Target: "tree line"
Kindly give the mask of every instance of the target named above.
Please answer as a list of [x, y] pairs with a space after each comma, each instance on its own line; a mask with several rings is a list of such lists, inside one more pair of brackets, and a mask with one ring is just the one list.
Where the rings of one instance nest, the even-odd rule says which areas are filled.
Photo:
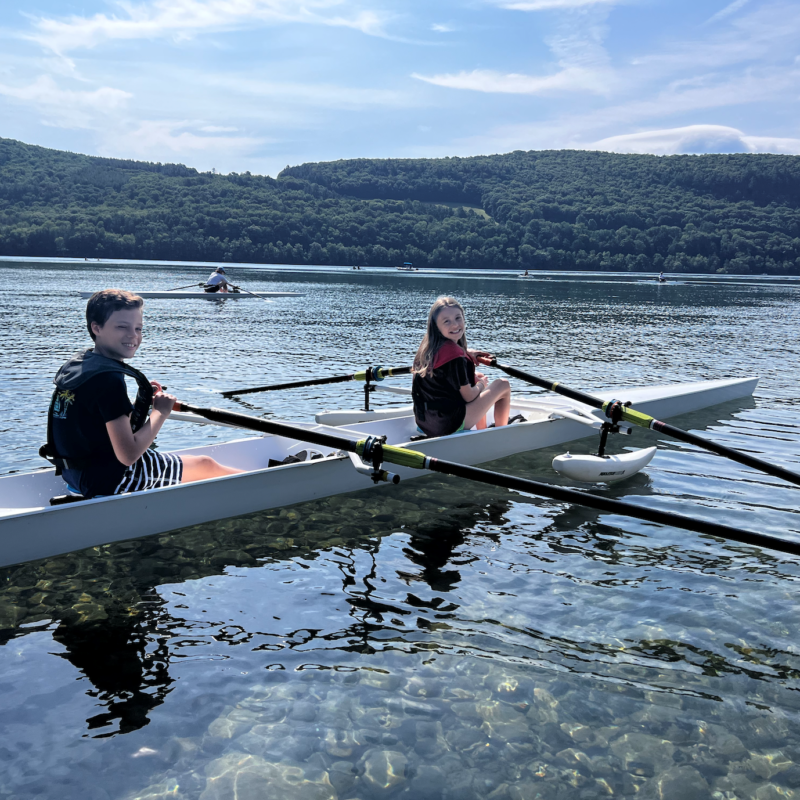
[[201, 173], [187, 166], [90, 157], [0, 139], [0, 254], [9, 255], [391, 266], [411, 260], [418, 267], [696, 272], [800, 274], [800, 157], [746, 154], [662, 157], [575, 151], [516, 151], [505, 155], [436, 159], [358, 159], [288, 167], [275, 179], [258, 175]]

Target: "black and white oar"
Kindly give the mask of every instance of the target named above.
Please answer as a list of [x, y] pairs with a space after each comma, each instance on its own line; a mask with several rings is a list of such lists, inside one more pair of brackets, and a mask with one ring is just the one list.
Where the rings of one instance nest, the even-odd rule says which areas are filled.
[[203, 283], [198, 283], [196, 282], [191, 284], [179, 287], [173, 287], [164, 291], [177, 291], [182, 289], [191, 288], [195, 288], [199, 286], [201, 287], [206, 285]]
[[388, 368], [377, 366], [362, 371], [344, 375], [314, 379], [310, 379], [286, 383], [240, 389], [221, 391], [223, 397], [231, 397], [245, 394], [299, 388], [352, 381], [357, 381], [369, 383], [383, 380], [387, 377], [410, 374], [412, 367], [406, 367]]
[[602, 410], [614, 426], [623, 421], [662, 433], [684, 442], [728, 458], [751, 468], [800, 486], [800, 475], [784, 468], [777, 466], [758, 458], [714, 442], [698, 435], [693, 434], [632, 409], [626, 404], [618, 400], [605, 401], [581, 391], [569, 388], [557, 382], [553, 382], [500, 363], [494, 358], [490, 364], [511, 376], [570, 398], [586, 405]]
[[230, 284], [233, 289], [239, 292], [251, 295], [260, 299], [268, 303], [272, 303], [273, 301], [261, 295], [245, 289], [242, 287], [236, 285]]
[[192, 413], [210, 420], [340, 450], [358, 456], [368, 468], [373, 481], [397, 482], [397, 477], [382, 469], [383, 462], [410, 468], [430, 471], [468, 479], [486, 484], [634, 518], [650, 522], [796, 555], [800, 555], [800, 544], [758, 533], [672, 513], [648, 508], [617, 500], [466, 465], [430, 457], [414, 450], [385, 444], [382, 437], [369, 437], [359, 440], [318, 430], [300, 428], [287, 424], [215, 408], [203, 408], [178, 401], [174, 407], [176, 411]]

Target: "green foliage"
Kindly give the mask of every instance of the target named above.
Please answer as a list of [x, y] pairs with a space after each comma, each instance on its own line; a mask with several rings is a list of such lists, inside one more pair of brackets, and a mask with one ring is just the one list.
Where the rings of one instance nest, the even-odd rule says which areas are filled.
[[173, 164], [156, 164], [82, 156], [0, 139], [0, 254], [14, 255], [257, 262], [261, 263], [398, 265], [408, 260], [421, 267], [751, 273], [800, 274], [800, 157], [768, 155], [646, 156], [574, 151], [539, 151], [470, 158], [338, 161], [287, 168], [275, 179], [248, 174], [216, 175]]

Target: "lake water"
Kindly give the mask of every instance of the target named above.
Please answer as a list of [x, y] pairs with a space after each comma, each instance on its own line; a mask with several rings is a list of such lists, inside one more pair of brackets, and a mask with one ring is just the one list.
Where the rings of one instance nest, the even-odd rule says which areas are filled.
[[[800, 796], [800, 566], [792, 557], [432, 475], [412, 483], [366, 491], [0, 569], [0, 798], [356, 800], [378, 798], [513, 800], [634, 796], [645, 798], [788, 798]], [[144, 343], [133, 363], [188, 402], [307, 422], [319, 408], [357, 408], [363, 399], [356, 383], [223, 400], [218, 390], [409, 363], [421, 337], [428, 306], [441, 293], [455, 294], [465, 306], [470, 344], [490, 350], [511, 364], [581, 389], [755, 375], [762, 377], [755, 397], [671, 421], [800, 471], [798, 408], [800, 282], [702, 278], [663, 285], [634, 276], [548, 274], [524, 281], [508, 275], [234, 267], [232, 279], [249, 289], [302, 291], [306, 296], [266, 302], [146, 301]], [[0, 377], [2, 404], [0, 474], [37, 469], [53, 375], [65, 358], [88, 345], [79, 288], [166, 289], [206, 278], [209, 266], [18, 262], [0, 260], [0, 305], [6, 342]], [[645, 473], [599, 492], [686, 514], [713, 514], [715, 521], [792, 539], [800, 538], [799, 489], [649, 432], [638, 431], [621, 446], [661, 448]], [[158, 439], [161, 449], [239, 438], [232, 429], [168, 422]], [[507, 459], [495, 465], [514, 474], [559, 482], [548, 463], [561, 448]], [[570, 448], [588, 453], [597, 443], [587, 440]], [[534, 389], [512, 381], [516, 393], [533, 395]]]

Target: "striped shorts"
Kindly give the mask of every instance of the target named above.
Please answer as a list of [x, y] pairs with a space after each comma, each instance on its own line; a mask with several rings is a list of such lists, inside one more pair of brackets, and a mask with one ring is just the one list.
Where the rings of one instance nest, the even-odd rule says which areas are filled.
[[162, 453], [149, 449], [131, 465], [127, 467], [122, 479], [114, 491], [115, 495], [170, 486], [181, 483], [183, 464], [180, 457], [171, 453]]

